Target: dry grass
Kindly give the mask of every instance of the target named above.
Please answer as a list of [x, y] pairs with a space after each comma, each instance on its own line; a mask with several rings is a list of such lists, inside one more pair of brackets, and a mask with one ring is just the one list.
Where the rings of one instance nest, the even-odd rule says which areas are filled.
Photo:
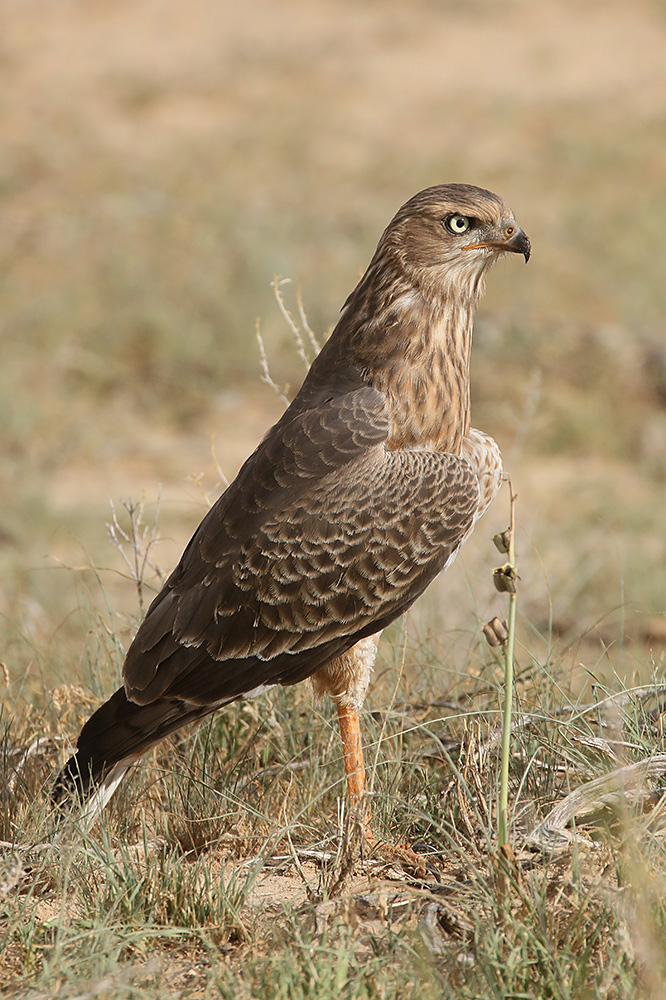
[[[0, 823], [3, 857], [0, 885], [0, 967], [10, 996], [172, 996], [373, 998], [450, 993], [463, 997], [659, 998], [666, 983], [666, 952], [663, 936], [666, 865], [663, 851], [666, 687], [655, 670], [650, 683], [632, 688], [594, 686], [589, 704], [574, 693], [567, 661], [551, 637], [546, 661], [539, 658], [543, 638], [525, 622], [516, 667], [517, 712], [510, 761], [511, 850], [498, 855], [496, 838], [500, 748], [501, 660], [474, 638], [463, 666], [436, 653], [434, 643], [400, 628], [389, 629], [364, 723], [376, 832], [390, 842], [410, 842], [427, 856], [429, 876], [418, 880], [373, 854], [359, 856], [353, 821], [345, 816], [341, 752], [331, 710], [314, 704], [304, 685], [233, 707], [158, 747], [122, 786], [97, 831], [84, 833], [75, 813], [58, 823], [48, 805], [48, 788], [94, 698], [84, 685], [61, 685], [6, 721], [3, 736]], [[159, 581], [159, 523], [146, 522], [144, 506], [128, 504], [114, 514], [109, 531], [141, 615], [150, 583]], [[103, 691], [117, 668], [118, 628], [132, 626], [109, 611], [96, 611], [91, 667]]]
[[[6, 990], [34, 995], [175, 996], [393, 997], [454, 991], [460, 997], [659, 997], [665, 984], [663, 808], [658, 778], [629, 783], [617, 768], [665, 752], [661, 686], [597, 697], [592, 705], [577, 702], [556, 662], [546, 671], [518, 660], [524, 690], [514, 732], [510, 774], [515, 860], [502, 875], [494, 848], [500, 740], [497, 690], [490, 651], [482, 676], [468, 675], [444, 705], [430, 693], [438, 680], [399, 633], [393, 633], [393, 649], [407, 670], [400, 682], [385, 662], [364, 723], [368, 757], [373, 765], [373, 807], [377, 832], [391, 841], [409, 840], [428, 855], [431, 876], [418, 881], [372, 856], [346, 864], [345, 819], [338, 818], [343, 785], [341, 756], [331, 714], [315, 706], [303, 688], [280, 691], [274, 698], [232, 707], [195, 731], [159, 747], [122, 788], [99, 829], [85, 836], [71, 817], [53, 848], [53, 825], [44, 794], [91, 699], [82, 688], [60, 689], [56, 695], [63, 721], [49, 727], [47, 715], [15, 718], [6, 724], [3, 744], [0, 960]], [[567, 810], [565, 795], [605, 776], [603, 790]], [[419, 686], [404, 678], [421, 665]]]
[[[0, 839], [6, 841], [0, 876], [0, 989], [32, 996], [409, 997], [662, 997], [664, 866], [658, 795], [610, 792], [597, 816], [583, 812], [552, 856], [526, 851], [536, 828], [572, 789], [664, 749], [658, 693], [664, 677], [666, 562], [663, 504], [666, 458], [664, 123], [666, 119], [666, 18], [658, 0], [597, 3], [353, 3], [255, 0], [232, 9], [211, 0], [182, 4], [31, 0], [7, 5], [1, 44], [3, 151], [0, 161], [0, 333], [4, 353], [0, 376], [0, 659], [4, 666]], [[518, 556], [521, 574], [511, 795], [519, 869], [499, 878], [493, 864], [501, 668], [479, 639], [479, 624], [505, 609], [490, 585], [491, 535], [507, 526], [507, 505], [497, 504], [453, 571], [433, 586], [407, 624], [386, 640], [365, 719], [379, 833], [427, 845], [442, 882], [415, 888], [372, 863], [346, 874], [340, 750], [328, 708], [314, 706], [302, 688], [232, 709], [193, 735], [162, 748], [128, 781], [101, 830], [51, 853], [27, 850], [50, 835], [44, 789], [89, 709], [116, 686], [123, 652], [156, 577], [108, 544], [109, 496], [118, 512], [117, 538], [142, 534], [120, 499], [140, 496], [146, 544], [159, 510], [159, 541], [148, 555], [168, 571], [203, 512], [281, 409], [280, 399], [262, 386], [254, 324], [258, 316], [272, 376], [288, 396], [304, 371], [270, 287], [275, 272], [295, 278], [284, 299], [295, 318], [301, 286], [313, 329], [324, 336], [393, 210], [419, 187], [444, 180], [469, 180], [497, 190], [511, 203], [535, 245], [528, 270], [507, 263], [492, 277], [477, 328], [473, 363], [474, 421], [498, 437], [519, 496]]]

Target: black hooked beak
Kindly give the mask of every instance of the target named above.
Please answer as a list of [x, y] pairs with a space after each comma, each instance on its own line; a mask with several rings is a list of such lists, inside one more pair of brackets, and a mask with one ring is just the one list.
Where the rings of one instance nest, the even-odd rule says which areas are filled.
[[502, 248], [512, 252], [523, 254], [526, 263], [530, 260], [531, 248], [530, 241], [526, 234], [519, 227], [503, 244], [499, 244]]

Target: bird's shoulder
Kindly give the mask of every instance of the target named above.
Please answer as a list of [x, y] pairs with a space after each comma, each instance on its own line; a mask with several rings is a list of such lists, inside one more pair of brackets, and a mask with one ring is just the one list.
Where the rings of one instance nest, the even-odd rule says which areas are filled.
[[311, 391], [306, 381], [300, 393], [242, 466], [237, 476], [202, 520], [169, 580], [171, 586], [186, 585], [188, 572], [194, 568], [198, 571], [203, 563], [216, 563], [233, 552], [269, 518], [292, 504], [305, 494], [313, 491], [321, 480], [339, 471], [385, 441], [389, 433], [389, 419], [383, 394], [367, 385], [347, 383], [338, 388], [316, 387]]

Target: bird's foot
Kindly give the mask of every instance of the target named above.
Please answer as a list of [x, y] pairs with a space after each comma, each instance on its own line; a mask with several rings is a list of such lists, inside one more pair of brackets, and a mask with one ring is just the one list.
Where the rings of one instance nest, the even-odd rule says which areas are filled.
[[382, 860], [403, 870], [408, 874], [421, 878], [426, 878], [429, 873], [428, 866], [424, 857], [418, 854], [407, 844], [392, 844], [378, 840], [373, 847], [373, 854]]
[[378, 838], [366, 827], [363, 832], [363, 844], [364, 852], [369, 859], [373, 858], [400, 869], [408, 874], [421, 879], [436, 876], [436, 870], [432, 864], [425, 855], [417, 853], [409, 844], [404, 843], [394, 844]]
[[410, 875], [420, 879], [438, 877], [436, 868], [426, 854], [416, 852], [413, 847], [406, 843], [392, 843], [374, 835], [371, 824], [372, 816], [365, 796], [353, 799], [346, 829], [346, 846], [345, 853], [353, 867], [353, 858], [372, 863], [373, 862], [397, 868]]

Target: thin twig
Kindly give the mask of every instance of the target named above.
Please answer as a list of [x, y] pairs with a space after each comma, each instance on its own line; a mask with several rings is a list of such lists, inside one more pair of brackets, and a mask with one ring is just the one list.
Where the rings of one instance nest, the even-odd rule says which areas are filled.
[[[504, 703], [503, 712], [498, 820], [498, 841], [500, 849], [509, 843], [508, 822], [508, 800], [509, 766], [513, 685], [514, 651], [516, 611], [516, 592], [509, 595], [508, 637], [505, 648]], [[516, 498], [509, 480], [511, 518], [510, 519], [508, 565], [515, 570], [515, 502]]]
[[303, 328], [307, 334], [312, 348], [316, 355], [320, 354], [321, 346], [314, 332], [310, 327], [305, 310], [300, 289], [297, 292], [297, 304], [299, 315]]
[[[137, 592], [140, 616], [143, 618], [145, 577], [146, 569], [150, 568], [162, 584], [165, 575], [151, 558], [151, 551], [158, 540], [157, 528], [161, 501], [161, 489], [157, 495], [155, 515], [150, 525], [144, 523], [143, 518], [145, 503], [145, 493], [139, 502], [130, 499], [120, 501], [129, 517], [130, 525], [129, 533], [120, 526], [114, 502], [110, 501], [112, 513], [112, 521], [106, 525], [113, 544], [120, 554], [128, 569], [130, 578], [134, 581]], [[130, 549], [129, 556], [126, 550], [127, 545]]]
[[293, 335], [297, 352], [303, 363], [307, 371], [309, 371], [310, 363], [305, 350], [302, 334], [292, 317], [285, 304], [281, 291], [281, 285], [291, 283], [291, 279], [286, 278], [281, 278], [276, 275], [273, 280], [272, 286], [275, 298], [278, 306]]
[[273, 390], [285, 405], [285, 407], [289, 407], [289, 400], [272, 378], [269, 370], [267, 357], [262, 336], [261, 336], [259, 320], [257, 318], [255, 329], [256, 338], [258, 343], [260, 356], [260, 364], [262, 373], [261, 380]]
[[216, 470], [220, 479], [221, 483], [225, 489], [229, 486], [229, 481], [221, 467], [216, 454], [215, 443], [215, 435], [211, 433], [209, 441], [210, 450]]
[[[308, 881], [299, 857], [294, 847], [288, 825], [286, 825], [285, 830], [287, 840], [290, 850], [290, 856], [298, 874], [302, 881], [309, 901], [314, 904], [319, 901], [316, 894], [312, 889]], [[285, 820], [286, 822], [286, 813]]]

